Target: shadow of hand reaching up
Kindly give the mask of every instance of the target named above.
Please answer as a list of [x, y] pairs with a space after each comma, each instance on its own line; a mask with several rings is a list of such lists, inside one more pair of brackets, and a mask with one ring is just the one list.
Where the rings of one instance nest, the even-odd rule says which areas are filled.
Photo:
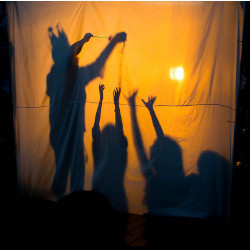
[[127, 100], [130, 106], [135, 106], [135, 101], [138, 91], [138, 89], [134, 90], [131, 94], [129, 91], [128, 96], [125, 96], [125, 97]]
[[103, 92], [105, 88], [105, 85], [101, 84], [99, 84], [99, 90], [100, 98], [100, 102], [104, 101], [103, 100]]
[[115, 105], [119, 104], [119, 99], [121, 91], [121, 90], [120, 86], [119, 88], [114, 89], [113, 93], [114, 103]]
[[156, 115], [153, 108], [153, 105], [156, 99], [156, 97], [152, 96], [150, 97], [148, 97], [148, 102], [145, 102], [142, 98], [142, 101], [149, 111], [150, 113], [154, 128], [158, 138], [163, 137], [164, 135], [163, 131]]
[[150, 97], [148, 97], [148, 102], [146, 102], [142, 99], [141, 99], [145, 106], [149, 109], [153, 108], [153, 105], [156, 99], [156, 97], [152, 96]]

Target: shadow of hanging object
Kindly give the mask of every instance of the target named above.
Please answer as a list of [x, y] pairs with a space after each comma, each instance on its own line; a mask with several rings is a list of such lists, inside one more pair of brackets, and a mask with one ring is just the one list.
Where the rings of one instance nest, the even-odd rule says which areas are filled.
[[153, 108], [153, 104], [156, 98], [157, 97], [150, 97], [148, 102], [143, 101], [149, 111], [157, 137], [150, 150], [150, 158], [148, 159], [143, 143], [136, 115], [135, 98], [137, 94], [137, 90], [128, 98], [131, 110], [132, 122], [132, 128], [134, 136], [134, 141], [136, 148], [142, 171], [144, 175], [146, 182], [145, 198], [144, 203], [148, 206], [148, 215], [154, 215], [163, 216], [167, 215], [171, 216], [176, 213], [175, 210], [180, 206], [188, 192], [188, 186], [185, 177], [182, 164], [182, 154], [181, 149], [177, 143], [172, 139], [166, 136], [164, 136], [163, 131]]
[[92, 129], [92, 135], [93, 139], [92, 148], [94, 159], [93, 189], [102, 193], [107, 197], [112, 207], [115, 211], [128, 212], [127, 200], [124, 185], [124, 178], [127, 162], [127, 149], [128, 143], [126, 138], [124, 134], [122, 120], [119, 105], [120, 88], [115, 90], [114, 91], [114, 101], [116, 97], [118, 101], [115, 101], [115, 125], [109, 124], [104, 127], [102, 131], [100, 131], [99, 123], [101, 114], [102, 102], [100, 101], [96, 114], [95, 121], [94, 125]]
[[107, 59], [117, 43], [126, 41], [126, 32], [119, 33], [113, 38], [102, 52], [95, 62], [84, 67], [79, 67], [77, 55], [81, 52], [83, 45], [90, 39], [92, 35], [87, 33], [83, 39], [70, 46], [66, 35], [61, 27], [57, 26], [58, 36], [55, 35], [52, 28], [48, 29], [50, 39], [52, 46], [52, 56], [54, 63], [47, 77], [47, 93], [50, 98], [50, 111], [49, 115], [50, 125], [50, 140], [55, 154], [56, 168], [55, 174], [52, 186], [52, 193], [59, 198], [63, 196], [66, 190], [67, 179], [70, 171], [71, 191], [83, 190], [84, 184], [84, 174], [85, 170], [84, 147], [83, 140], [85, 129], [85, 109], [86, 95], [85, 88], [89, 82], [100, 75]]

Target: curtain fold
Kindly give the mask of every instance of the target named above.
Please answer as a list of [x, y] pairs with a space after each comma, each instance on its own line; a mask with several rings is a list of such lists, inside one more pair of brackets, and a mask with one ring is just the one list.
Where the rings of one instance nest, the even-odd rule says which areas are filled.
[[[97, 190], [106, 196], [115, 210], [139, 214], [148, 213], [157, 215], [197, 217], [202, 218], [228, 216], [231, 182], [233, 138], [237, 95], [241, 45], [244, 10], [244, 6], [237, 2], [145, 2], [14, 2], [7, 5], [10, 41], [12, 48], [12, 85], [17, 156], [18, 180], [22, 196], [45, 198], [54, 200], [76, 190]], [[95, 37], [88, 37], [87, 33], [91, 33]], [[100, 103], [100, 94], [104, 95]], [[100, 84], [105, 84], [104, 90]]]

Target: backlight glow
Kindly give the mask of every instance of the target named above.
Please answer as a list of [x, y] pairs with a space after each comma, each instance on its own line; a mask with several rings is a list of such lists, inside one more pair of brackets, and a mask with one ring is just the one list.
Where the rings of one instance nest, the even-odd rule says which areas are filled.
[[182, 67], [179, 67], [175, 68], [170, 68], [170, 78], [173, 80], [183, 80], [184, 76], [184, 71]]

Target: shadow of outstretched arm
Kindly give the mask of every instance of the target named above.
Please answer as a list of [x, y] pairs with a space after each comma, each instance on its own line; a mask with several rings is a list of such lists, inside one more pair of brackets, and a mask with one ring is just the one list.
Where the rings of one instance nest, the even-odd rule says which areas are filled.
[[150, 113], [154, 128], [158, 138], [164, 137], [164, 134], [158, 119], [153, 108], [153, 105], [156, 99], [156, 97], [150, 96], [152, 97], [148, 97], [148, 102], [145, 102], [142, 98], [142, 101], [149, 111], [149, 113]]
[[84, 44], [89, 41], [91, 37], [92, 37], [94, 36], [90, 33], [86, 33], [84, 37], [79, 41], [75, 43], [71, 46], [71, 52], [73, 56], [77, 56], [81, 51]]
[[102, 70], [107, 60], [114, 48], [118, 43], [125, 42], [126, 40], [126, 36], [127, 36], [125, 32], [121, 32], [121, 33], [116, 34], [112, 40], [109, 43], [96, 60], [95, 62], [85, 67], [83, 67], [79, 68], [79, 73], [81, 78], [84, 82], [85, 87], [91, 80], [101, 75]]
[[147, 157], [145, 149], [143, 143], [142, 138], [139, 127], [136, 114], [135, 100], [138, 90], [137, 90], [133, 93], [127, 98], [130, 106], [131, 114], [132, 126], [134, 141], [136, 148], [138, 156], [142, 169], [144, 175], [147, 175], [149, 170], [150, 170], [149, 165], [149, 161]]
[[116, 126], [118, 133], [120, 137], [120, 138], [124, 137], [123, 126], [120, 110], [119, 105], [119, 99], [121, 91], [121, 88], [116, 88], [113, 92], [114, 101], [115, 109], [115, 116]]
[[92, 129], [92, 133], [93, 137], [98, 136], [100, 133], [100, 126], [99, 126], [101, 114], [102, 105], [103, 97], [103, 92], [105, 88], [106, 87], [102, 84], [99, 84], [99, 89], [100, 99], [96, 114], [95, 119], [94, 125]]

